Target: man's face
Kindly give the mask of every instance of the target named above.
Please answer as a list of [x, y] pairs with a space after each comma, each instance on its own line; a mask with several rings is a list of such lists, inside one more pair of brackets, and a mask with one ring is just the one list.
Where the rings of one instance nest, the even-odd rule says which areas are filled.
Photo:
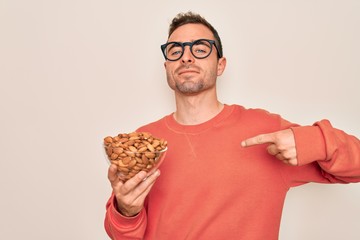
[[[174, 90], [186, 95], [198, 93], [208, 89], [214, 88], [216, 84], [216, 78], [221, 75], [225, 67], [226, 59], [222, 58], [218, 60], [216, 48], [213, 45], [213, 49], [210, 55], [206, 58], [202, 59], [198, 59], [193, 56], [188, 45], [186, 46], [182, 57], [176, 61], [166, 61], [164, 65], [166, 69], [167, 79], [169, 86]], [[204, 39], [215, 40], [213, 34], [208, 28], [201, 24], [187, 24], [180, 27], [174, 31], [168, 40], [168, 42], [192, 42], [199, 39]]]

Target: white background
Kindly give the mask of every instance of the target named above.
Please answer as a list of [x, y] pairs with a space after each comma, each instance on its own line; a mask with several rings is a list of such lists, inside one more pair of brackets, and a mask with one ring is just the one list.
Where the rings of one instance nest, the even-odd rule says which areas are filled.
[[[101, 145], [103, 137], [121, 132], [129, 132], [174, 111], [174, 98], [166, 83], [160, 45], [166, 41], [168, 25], [176, 13], [192, 10], [206, 17], [218, 31], [222, 39], [228, 63], [225, 73], [218, 81], [220, 101], [230, 104], [237, 103], [246, 107], [261, 108], [280, 114], [288, 120], [304, 125], [309, 125], [324, 118], [330, 119], [334, 126], [359, 137], [360, 107], [359, 85], [360, 73], [360, 1], [354, 0], [260, 0], [250, 1], [216, 0], [150, 1], [96, 0], [0, 0], [0, 190], [0, 239], [108, 239], [103, 227], [105, 205], [111, 190], [107, 180], [107, 166]], [[289, 191], [283, 214], [280, 239], [302, 240], [306, 239], [349, 240], [360, 239], [360, 184], [338, 185], [326, 185], [308, 184]]]

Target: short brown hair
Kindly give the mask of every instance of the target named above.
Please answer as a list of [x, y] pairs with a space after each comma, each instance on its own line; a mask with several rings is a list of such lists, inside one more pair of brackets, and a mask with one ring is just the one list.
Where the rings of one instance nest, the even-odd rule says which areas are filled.
[[201, 24], [205, 26], [213, 33], [219, 54], [220, 57], [224, 56], [223, 55], [223, 50], [221, 40], [217, 31], [205, 18], [198, 14], [197, 14], [190, 11], [189, 12], [177, 14], [173, 19], [169, 27], [168, 38], [169, 38], [172, 33], [178, 28], [183, 25], [193, 23], [197, 24]]

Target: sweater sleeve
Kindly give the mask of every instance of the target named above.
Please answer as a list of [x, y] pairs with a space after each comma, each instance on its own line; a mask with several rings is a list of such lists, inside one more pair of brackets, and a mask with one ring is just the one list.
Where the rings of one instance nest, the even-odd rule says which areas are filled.
[[292, 127], [295, 137], [299, 165], [305, 165], [316, 161], [323, 171], [323, 175], [332, 182], [342, 181], [345, 182], [360, 182], [360, 143], [359, 139], [340, 130], [333, 128], [328, 120], [322, 120], [311, 126], [302, 126]]
[[137, 240], [143, 239], [144, 234], [146, 229], [147, 221], [146, 212], [144, 208], [139, 214], [134, 217], [126, 217], [120, 214], [117, 210], [115, 196], [112, 194], [106, 205], [106, 212], [104, 224], [106, 232], [111, 239], [116, 240], [120, 239], [123, 240]]

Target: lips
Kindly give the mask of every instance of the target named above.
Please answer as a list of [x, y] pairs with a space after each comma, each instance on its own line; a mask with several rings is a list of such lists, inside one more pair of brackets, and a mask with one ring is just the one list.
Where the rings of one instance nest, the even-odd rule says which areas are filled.
[[193, 68], [185, 68], [187, 69], [182, 68], [178, 70], [178, 73], [179, 75], [193, 73], [199, 73], [199, 71]]
[[187, 70], [185, 71], [181, 71], [180, 70], [179, 75], [193, 73], [197, 73], [197, 71], [191, 70]]

